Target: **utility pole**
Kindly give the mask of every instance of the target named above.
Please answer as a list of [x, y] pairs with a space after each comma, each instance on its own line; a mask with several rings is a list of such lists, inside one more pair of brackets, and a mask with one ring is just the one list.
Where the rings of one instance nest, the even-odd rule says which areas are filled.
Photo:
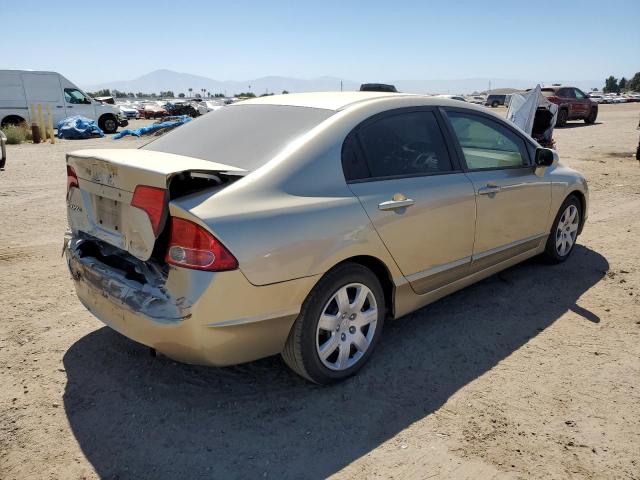
[[341, 79], [340, 84], [340, 90], [342, 93], [343, 89], [343, 82]]

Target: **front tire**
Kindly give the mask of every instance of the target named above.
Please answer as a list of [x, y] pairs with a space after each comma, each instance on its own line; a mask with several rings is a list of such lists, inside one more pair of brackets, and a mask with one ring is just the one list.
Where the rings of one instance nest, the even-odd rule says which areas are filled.
[[598, 111], [597, 107], [593, 107], [595, 108], [592, 108], [589, 114], [583, 121], [587, 124], [594, 124], [596, 120], [598, 112]]
[[383, 290], [379, 280], [373, 272], [364, 266], [353, 263], [347, 263], [337, 267], [326, 274], [313, 289], [305, 301], [288, 337], [282, 356], [289, 367], [304, 378], [319, 384], [331, 384], [345, 379], [353, 375], [362, 368], [369, 358], [377, 343], [383, 326], [385, 314], [385, 300]]
[[110, 115], [103, 115], [99, 120], [99, 126], [102, 131], [107, 134], [111, 134], [116, 133], [118, 126], [117, 120], [114, 116]]
[[582, 207], [580, 202], [575, 195], [570, 195], [563, 203], [555, 219], [542, 256], [547, 263], [555, 264], [563, 262], [569, 257], [575, 246], [582, 219]]

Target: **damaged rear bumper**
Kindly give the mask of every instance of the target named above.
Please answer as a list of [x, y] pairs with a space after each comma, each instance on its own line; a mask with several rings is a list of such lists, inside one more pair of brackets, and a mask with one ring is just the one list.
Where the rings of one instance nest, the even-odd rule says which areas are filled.
[[239, 270], [223, 272], [207, 272], [171, 267], [167, 275], [158, 270], [141, 265], [133, 275], [105, 263], [95, 256], [87, 255], [81, 249], [83, 240], [71, 238], [65, 249], [68, 265], [79, 299], [88, 310], [104, 323], [129, 338], [150, 347], [176, 360], [188, 363], [221, 366], [242, 363], [275, 354], [281, 351], [302, 303], [317, 279], [311, 277], [259, 287], [250, 284]]

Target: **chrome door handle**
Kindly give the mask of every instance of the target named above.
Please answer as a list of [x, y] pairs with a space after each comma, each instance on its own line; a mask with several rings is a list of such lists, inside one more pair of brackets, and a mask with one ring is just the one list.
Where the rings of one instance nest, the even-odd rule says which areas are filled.
[[481, 195], [486, 195], [498, 193], [501, 189], [501, 187], [496, 185], [489, 185], [489, 184], [485, 186], [478, 189], [478, 194]]
[[378, 209], [383, 211], [394, 210], [411, 206], [415, 203], [413, 199], [408, 198], [400, 200], [391, 200], [383, 202], [378, 205]]

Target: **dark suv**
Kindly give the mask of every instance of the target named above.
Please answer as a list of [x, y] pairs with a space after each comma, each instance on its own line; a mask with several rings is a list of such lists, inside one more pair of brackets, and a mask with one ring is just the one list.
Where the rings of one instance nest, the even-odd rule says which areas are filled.
[[577, 88], [569, 86], [554, 86], [552, 87], [545, 87], [541, 89], [544, 96], [551, 102], [557, 104], [559, 108], [556, 123], [556, 127], [563, 127], [568, 120], [583, 120], [588, 124], [593, 124], [596, 120], [598, 112], [598, 105], [594, 102], [583, 92]]
[[505, 105], [507, 95], [503, 94], [489, 94], [485, 102], [485, 106], [490, 106], [494, 108]]

